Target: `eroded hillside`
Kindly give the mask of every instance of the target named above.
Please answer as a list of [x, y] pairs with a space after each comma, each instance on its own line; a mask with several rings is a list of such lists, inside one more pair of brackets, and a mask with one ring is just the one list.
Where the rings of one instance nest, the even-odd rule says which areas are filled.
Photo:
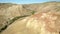
[[[18, 5], [18, 4], [9, 4], [9, 3], [2, 3], [0, 4], [0, 17], [1, 19], [0, 19], [2, 21], [0, 24], [2, 25], [0, 27], [1, 27], [0, 32], [2, 30], [2, 28], [4, 29], [5, 27], [7, 27], [8, 24], [10, 24], [11, 22], [7, 23], [8, 21], [12, 20], [14, 18], [19, 16], [24, 16], [24, 15], [31, 15], [33, 11], [32, 10], [28, 10], [24, 8], [23, 7], [22, 5]], [[2, 18], [5, 18], [5, 23]], [[6, 26], [5, 26], [6, 23]], [[4, 26], [2, 27], [2, 26]], [[2, 17], [2, 18], [1, 17]], [[2, 22], [3, 22], [3, 23]]]
[[[50, 32], [50, 34], [59, 34], [60, 31], [60, 22], [59, 22], [60, 21], [60, 2], [45, 2], [45, 3], [40, 3], [40, 4], [38, 3], [38, 4], [24, 4], [24, 5], [18, 5], [18, 4], [3, 4], [3, 6], [2, 6], [2, 4], [0, 5], [2, 7], [0, 8], [0, 15], [2, 15], [2, 18], [4, 18], [4, 17], [7, 18], [5, 19], [6, 21], [2, 23], [0, 23], [0, 24], [4, 24], [2, 26], [0, 26], [1, 28], [0, 28], [0, 31], [2, 31], [1, 34], [44, 34], [44, 32], [45, 32], [45, 34], [49, 34], [49, 32]], [[42, 20], [42, 22], [46, 22], [46, 21], [43, 21], [45, 19], [46, 20], [45, 18], [48, 18], [47, 21], [49, 20], [50, 22], [51, 22], [51, 25], [49, 24], [49, 22], [47, 22], [48, 24], [46, 25], [48, 29], [43, 31], [43, 30], [40, 30], [39, 27], [37, 27], [38, 29], [34, 30], [35, 27], [35, 25], [37, 25], [40, 26], [41, 25], [41, 27], [40, 28], [42, 28], [43, 29], [44, 28], [44, 25], [41, 25], [42, 23], [40, 22]], [[5, 23], [8, 24], [6, 29], [6, 28], [3, 31], [1, 29], [5, 27]], [[56, 23], [53, 20], [55, 18], [55, 16], [58, 16], [56, 20]], [[46, 17], [44, 16], [44, 13], [47, 13], [45, 15], [49, 16], [48, 15], [51, 16], [51, 17]], [[39, 20], [37, 20], [37, 22], [35, 21], [36, 20], [35, 16], [38, 16], [37, 19], [39, 19]], [[30, 24], [28, 27], [26, 26], [28, 23], [32, 23], [32, 24]], [[44, 18], [40, 19], [39, 18], [41, 18], [41, 15], [43, 15], [42, 17], [44, 16]], [[49, 27], [52, 27], [53, 28], [53, 30], [52, 29], [50, 30], [50, 28]], [[55, 31], [52, 33], [52, 32], [50, 32], [50, 31]], [[3, 7], [3, 6], [6, 6], [6, 7]], [[32, 20], [32, 22], [29, 21]], [[38, 23], [41, 23], [40, 25]], [[50, 30], [50, 31], [47, 31], [47, 30]], [[3, 21], [2, 19], [0, 19], [1, 20]], [[51, 15], [53, 15], [52, 17]], [[21, 20], [21, 18], [23, 19]], [[23, 17], [20, 17], [23, 16]], [[52, 14], [50, 15], [50, 14]], [[26, 16], [26, 15], [28, 15]], [[5, 16], [3, 17], [3, 16]], [[29, 19], [31, 19], [29, 20]], [[11, 22], [11, 21], [13, 21]], [[9, 25], [9, 24], [11, 24]], [[32, 24], [34, 24], [32, 25]], [[2, 26], [4, 26], [2, 27]], [[54, 30], [54, 29], [56, 29]], [[42, 31], [40, 32], [40, 31]], [[25, 16], [25, 17], [24, 16]], [[31, 17], [32, 16], [32, 17]], [[40, 17], [39, 16], [40, 16]], [[1, 17], [0, 18], [1, 18]], [[18, 20], [17, 20], [18, 19]], [[40, 21], [39, 20], [40, 20]], [[51, 20], [51, 21], [50, 21]], [[39, 21], [39, 22], [38, 22]], [[51, 21], [52, 21], [52, 22]], [[7, 23], [8, 22], [8, 23]], [[36, 23], [35, 22], [36, 22]], [[43, 23], [44, 24], [44, 23]], [[48, 24], [49, 24], [49, 25]], [[49, 27], [48, 27], [49, 26]], [[53, 27], [52, 26], [53, 26]], [[45, 31], [46, 31], [46, 32]], [[48, 32], [48, 33], [47, 33]]]

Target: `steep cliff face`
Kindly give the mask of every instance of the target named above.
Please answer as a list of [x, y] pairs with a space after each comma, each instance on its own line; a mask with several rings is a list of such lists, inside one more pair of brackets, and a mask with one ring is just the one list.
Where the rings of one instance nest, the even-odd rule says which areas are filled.
[[[25, 4], [25, 5], [17, 5], [17, 4], [15, 4], [13, 5], [13, 4], [10, 6], [9, 7], [6, 7], [5, 8], [3, 6], [8, 6], [9, 4], [6, 5], [6, 4], [5, 5], [3, 4], [3, 6], [1, 5], [2, 8], [0, 8], [0, 15], [2, 15], [2, 18], [4, 19], [4, 21], [1, 19], [3, 21], [3, 23], [0, 23], [0, 24], [6, 24], [8, 22], [11, 23], [10, 20], [13, 21], [12, 24], [9, 25], [7, 25], [8, 27], [4, 30], [3, 31], [1, 30], [2, 31], [1, 34], [59, 34], [60, 31], [60, 2], [46, 2], [46, 3], [41, 3], [41, 4], [28, 4], [28, 5]], [[5, 25], [0, 26], [1, 28], [0, 29], [2, 29]], [[26, 16], [26, 15], [29, 15], [29, 16]], [[21, 20], [21, 18], [24, 18]], [[21, 17], [22, 15], [23, 17]], [[24, 16], [26, 16], [25, 18]], [[4, 18], [6, 18], [5, 20]], [[36, 13], [34, 14], [34, 13]], [[19, 19], [17, 20], [17, 19]], [[6, 22], [6, 21], [8, 21]], [[4, 16], [4, 17], [3, 17]], [[1, 17], [0, 17], [1, 18]], [[21, 18], [20, 18], [21, 17]], [[5, 21], [6, 20], [6, 21]], [[5, 21], [5, 22], [4, 21]], [[2, 26], [3, 26], [3, 27]]]

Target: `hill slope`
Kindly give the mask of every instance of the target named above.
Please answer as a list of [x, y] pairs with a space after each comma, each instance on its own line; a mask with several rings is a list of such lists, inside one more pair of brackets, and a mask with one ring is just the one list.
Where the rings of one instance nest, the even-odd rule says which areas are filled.
[[[46, 2], [46, 3], [40, 3], [40, 4], [29, 4], [27, 5], [26, 3], [25, 5], [18, 5], [16, 4], [14, 5], [13, 3], [12, 5], [6, 8], [6, 7], [5, 8], [3, 7], [3, 9], [0, 8], [0, 15], [4, 16], [3, 18], [5, 17], [7, 22], [8, 21], [8, 19], [14, 19], [14, 17], [17, 17], [17, 16], [31, 15], [32, 13], [38, 14], [38, 13], [43, 12], [43, 13], [49, 13], [49, 12], [54, 13], [55, 11], [57, 13], [60, 15], [60, 2]], [[1, 34], [5, 34], [5, 33], [8, 34], [9, 33], [9, 34], [20, 34], [20, 31], [22, 34], [28, 34], [29, 32], [27, 32], [26, 30], [24, 30], [24, 28], [26, 28], [26, 26], [25, 26], [27, 22], [26, 23], [23, 21], [27, 19], [31, 19], [28, 17], [27, 18], [23, 18], [23, 20], [21, 20], [19, 19], [14, 21], [11, 25], [7, 27], [7, 29], [5, 29]], [[58, 22], [58, 21], [60, 21], [60, 16], [59, 19], [57, 20], [56, 26], [57, 30], [59, 30], [60, 31], [60, 22]], [[37, 34], [37, 33], [34, 33], [33, 29], [31, 29], [33, 32], [31, 32], [31, 34]], [[2, 26], [0, 26], [2, 28], [2, 26], [6, 26], [4, 24], [6, 24], [6, 22], [4, 22], [4, 24]], [[24, 31], [21, 31], [22, 28]], [[25, 33], [24, 31], [26, 31]], [[19, 27], [16, 26], [19, 26]], [[7, 6], [6, 4], [5, 4]], [[23, 23], [25, 23], [23, 24]], [[19, 28], [20, 27], [20, 29]], [[8, 5], [9, 5], [9, 4]], [[4, 5], [3, 6], [4, 6]], [[5, 15], [5, 16], [4, 15]], [[3, 21], [3, 20], [2, 20]], [[2, 24], [2, 23], [1, 23]], [[16, 32], [16, 33], [15, 33]]]
[[[4, 25], [8, 25], [10, 23], [7, 23], [7, 22], [15, 17], [27, 15], [31, 15], [33, 11], [29, 10], [28, 10], [22, 7], [24, 6], [16, 4], [6, 3], [0, 3], [0, 19], [1, 17], [0, 22], [0, 32], [2, 28], [7, 27]], [[4, 19], [4, 20], [3, 21], [3, 19]], [[2, 22], [1, 23], [1, 21], [2, 21]]]

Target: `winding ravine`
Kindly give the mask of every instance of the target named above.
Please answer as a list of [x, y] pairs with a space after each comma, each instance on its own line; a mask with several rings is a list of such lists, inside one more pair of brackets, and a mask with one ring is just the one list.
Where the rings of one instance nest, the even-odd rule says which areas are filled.
[[15, 17], [12, 19], [6, 22], [9, 23], [3, 27], [0, 31], [0, 33], [5, 30], [8, 26], [12, 24], [12, 23], [20, 18], [22, 19], [30, 15], [26, 15], [24, 16], [19, 16]]

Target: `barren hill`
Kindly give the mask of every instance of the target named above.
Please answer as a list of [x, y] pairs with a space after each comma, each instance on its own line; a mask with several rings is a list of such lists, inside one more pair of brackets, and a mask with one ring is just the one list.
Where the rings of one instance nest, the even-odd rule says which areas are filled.
[[[0, 3], [0, 18], [3, 18], [3, 19], [0, 19], [0, 21], [3, 21], [0, 23], [0, 28], [6, 27], [5, 25], [9, 24], [9, 23], [7, 23], [10, 20], [13, 19], [14, 17], [23, 16], [23, 15], [31, 15], [32, 14], [32, 11], [31, 10], [28, 10], [22, 7], [22, 5], [18, 5], [18, 4], [11, 4], [11, 3]], [[4, 19], [4, 21], [3, 20]], [[2, 27], [2, 26], [4, 26]], [[5, 21], [5, 22], [4, 22]], [[0, 29], [1, 30], [1, 29]]]
[[[32, 32], [27, 32], [30, 31], [30, 30], [27, 30], [26, 25], [27, 23], [29, 23], [29, 22], [27, 22], [28, 20], [27, 19], [30, 19], [31, 16], [32, 14], [34, 16], [35, 14], [39, 14], [39, 13], [49, 13], [53, 15], [54, 14], [58, 16], [60, 16], [60, 2], [45, 2], [45, 3], [37, 3], [37, 4], [24, 4], [24, 5], [21, 4], [20, 6], [19, 4], [9, 4], [7, 3], [7, 4], [5, 4], [4, 3], [3, 4], [2, 3], [0, 4], [0, 14], [1, 15], [0, 18], [3, 18], [3, 19], [0, 19], [1, 21], [6, 21], [2, 23], [2, 22], [0, 23], [2, 25], [0, 27], [1, 34], [28, 34], [29, 33], [29, 34], [38, 34], [39, 33], [39, 30], [38, 29], [37, 30], [35, 30], [32, 27], [31, 30]], [[56, 33], [56, 31], [55, 31], [55, 34], [59, 34], [60, 31], [60, 22], [59, 22], [60, 21], [60, 17], [58, 17], [59, 19], [57, 19], [57, 21], [56, 21], [56, 25], [55, 25], [56, 27], [55, 28], [56, 28], [56, 30], [58, 30], [58, 33]], [[4, 28], [5, 26], [9, 26], [7, 28], [3, 29], [3, 31], [1, 29]], [[20, 17], [23, 18], [21, 21]], [[26, 16], [26, 15], [29, 15], [29, 16]], [[49, 16], [48, 18], [50, 18]], [[11, 22], [13, 20], [13, 22]], [[12, 23], [11, 25], [10, 23]], [[42, 32], [41, 34], [43, 34]], [[34, 17], [33, 18], [35, 19]], [[35, 22], [35, 21], [32, 21]], [[6, 22], [9, 22], [9, 23]], [[49, 33], [52, 34], [52, 33]], [[17, 19], [19, 19], [17, 20]], [[38, 31], [36, 32], [36, 31]], [[57, 14], [56, 14], [57, 13]], [[59, 14], [59, 15], [58, 15]], [[22, 16], [22, 17], [21, 16]], [[32, 19], [32, 18], [31, 18]], [[4, 19], [4, 20], [3, 20]], [[48, 19], [49, 20], [49, 19]], [[10, 21], [11, 20], [11, 21]], [[40, 22], [39, 23], [40, 23]], [[7, 25], [8, 24], [8, 25]], [[9, 24], [10, 24], [10, 25]], [[31, 24], [30, 25], [31, 25]], [[34, 24], [33, 24], [34, 25]], [[36, 25], [36, 24], [35, 24]], [[29, 26], [30, 27], [30, 26]], [[41, 26], [42, 27], [42, 26]], [[34, 33], [35, 32], [35, 33]]]
[[[30, 4], [24, 5], [25, 8], [37, 11], [41, 11], [45, 12], [46, 11], [50, 11], [54, 9], [55, 11], [58, 11], [60, 6], [60, 2], [44, 2], [46, 3], [42, 3], [38, 4], [40, 3], [34, 4]], [[55, 9], [56, 9], [57, 10], [55, 10]]]

